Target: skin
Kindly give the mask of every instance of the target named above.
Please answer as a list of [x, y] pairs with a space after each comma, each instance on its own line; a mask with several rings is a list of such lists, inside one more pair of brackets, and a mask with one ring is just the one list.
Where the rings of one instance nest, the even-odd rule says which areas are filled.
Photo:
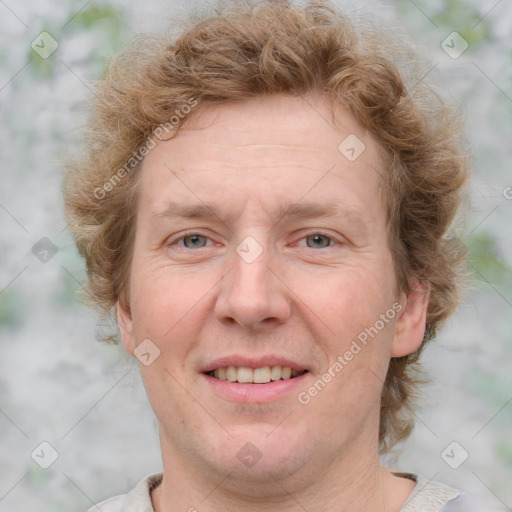
[[[160, 143], [144, 160], [139, 187], [136, 234], [129, 286], [129, 309], [118, 305], [118, 318], [124, 345], [131, 354], [144, 339], [150, 339], [161, 352], [150, 366], [140, 365], [148, 397], [159, 423], [164, 472], [163, 482], [151, 496], [156, 512], [175, 510], [223, 511], [302, 510], [399, 511], [415, 485], [411, 480], [396, 476], [379, 464], [378, 437], [380, 395], [390, 358], [412, 353], [422, 344], [429, 288], [416, 282], [409, 296], [397, 293], [383, 204], [378, 200], [383, 161], [378, 144], [347, 109], [338, 108], [336, 129], [332, 124], [329, 104], [320, 96], [301, 98], [274, 96], [242, 102], [208, 106], [190, 116], [184, 128], [174, 139]], [[252, 357], [276, 355], [307, 363], [309, 370], [296, 390], [264, 403], [236, 403], [218, 394], [199, 371], [213, 359], [234, 353]], [[298, 402], [297, 391], [307, 391], [350, 346], [353, 340], [398, 302], [403, 308], [306, 406]], [[334, 216], [278, 217], [275, 210], [284, 204], [342, 205]], [[204, 218], [179, 218], [162, 215], [170, 200], [181, 205], [207, 204], [216, 210]], [[349, 161], [337, 148], [349, 134], [355, 134], [367, 147], [355, 161]], [[255, 239], [263, 251], [253, 263], [246, 263], [235, 250], [248, 235]], [[262, 456], [254, 466], [246, 467], [236, 456], [245, 443], [252, 443]], [[199, 238], [182, 238], [195, 233]]]

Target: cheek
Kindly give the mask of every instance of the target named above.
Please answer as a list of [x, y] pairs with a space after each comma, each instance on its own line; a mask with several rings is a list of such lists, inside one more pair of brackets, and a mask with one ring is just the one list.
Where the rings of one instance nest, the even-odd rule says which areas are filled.
[[294, 291], [301, 302], [315, 313], [319, 321], [323, 322], [328, 331], [342, 338], [352, 335], [373, 324], [379, 319], [379, 315], [391, 307], [394, 299], [393, 294], [393, 284], [388, 276], [393, 274], [391, 267], [389, 273], [381, 271], [386, 262], [381, 262], [375, 270], [372, 265], [356, 264], [345, 265], [337, 268], [330, 268], [326, 271], [309, 277], [302, 276], [298, 280], [298, 273], [294, 277], [290, 274], [290, 279], [294, 279]]
[[209, 299], [207, 291], [212, 287], [205, 280], [185, 269], [166, 267], [154, 268], [150, 265], [133, 273], [131, 284], [136, 293], [132, 298], [132, 311], [134, 327], [139, 338], [150, 338], [162, 347], [168, 344], [171, 339], [174, 351], [185, 345], [189, 339], [194, 339], [194, 334], [199, 330], [202, 323], [201, 319], [207, 315], [206, 305]]
[[[326, 271], [323, 275], [308, 280], [310, 287], [297, 288], [307, 307], [303, 308], [303, 317], [309, 318], [309, 327], [325, 355], [323, 372], [331, 371], [335, 377], [326, 376], [329, 381], [323, 400], [331, 404], [328, 408], [342, 415], [350, 413], [350, 408], [362, 403], [370, 403], [372, 407], [380, 401], [380, 391], [386, 374], [394, 332], [395, 318], [392, 272], [390, 260], [381, 259], [370, 264], [361, 262]], [[383, 322], [380, 317], [387, 312], [389, 316]], [[382, 271], [388, 264], [389, 272]], [[314, 311], [314, 316], [308, 309]]]

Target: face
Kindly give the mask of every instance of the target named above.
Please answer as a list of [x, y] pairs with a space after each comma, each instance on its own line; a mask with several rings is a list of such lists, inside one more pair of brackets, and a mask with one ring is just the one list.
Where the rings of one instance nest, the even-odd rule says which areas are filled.
[[332, 113], [324, 99], [312, 95], [306, 99], [286, 97], [261, 98], [247, 102], [207, 107], [188, 120], [188, 126], [175, 138], [159, 144], [144, 160], [139, 191], [136, 232], [130, 281], [130, 310], [119, 307], [119, 321], [125, 348], [142, 359], [141, 370], [148, 396], [159, 422], [164, 462], [203, 474], [232, 474], [244, 482], [331, 471], [341, 464], [376, 456], [380, 395], [390, 357], [412, 353], [420, 344], [425, 326], [426, 294], [418, 289], [407, 296], [397, 293], [384, 211], [378, 190], [384, 172], [379, 146], [347, 110], [338, 109], [336, 129], [329, 122]]

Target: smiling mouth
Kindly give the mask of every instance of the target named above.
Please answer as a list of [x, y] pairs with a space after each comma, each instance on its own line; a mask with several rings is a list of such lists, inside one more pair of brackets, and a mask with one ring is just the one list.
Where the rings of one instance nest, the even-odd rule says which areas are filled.
[[289, 367], [275, 366], [267, 366], [258, 368], [242, 367], [228, 366], [215, 369], [205, 374], [217, 379], [232, 382], [256, 384], [265, 384], [274, 381], [285, 380], [289, 380], [300, 376], [307, 372], [307, 370], [297, 371], [293, 370]]

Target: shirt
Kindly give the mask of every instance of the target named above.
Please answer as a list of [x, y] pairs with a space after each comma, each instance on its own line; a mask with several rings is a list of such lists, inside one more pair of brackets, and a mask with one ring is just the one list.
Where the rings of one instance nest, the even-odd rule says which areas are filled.
[[[416, 482], [415, 488], [399, 512], [482, 512], [474, 497], [464, 491], [453, 488], [436, 481], [430, 481], [421, 475], [406, 473], [395, 473], [399, 476], [409, 478]], [[98, 508], [103, 512], [154, 512], [151, 499], [151, 491], [159, 485], [162, 479], [162, 473], [148, 476], [141, 480], [134, 489], [127, 494], [114, 497], [106, 500], [90, 508], [87, 512], [97, 512]]]

